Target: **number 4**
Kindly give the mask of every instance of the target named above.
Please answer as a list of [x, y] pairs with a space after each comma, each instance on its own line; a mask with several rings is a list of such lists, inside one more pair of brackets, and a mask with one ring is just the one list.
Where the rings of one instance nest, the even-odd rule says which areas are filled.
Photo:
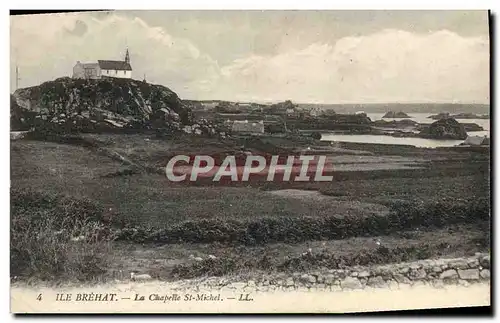
[[42, 299], [42, 294], [39, 294], [36, 299], [39, 301], [43, 300]]

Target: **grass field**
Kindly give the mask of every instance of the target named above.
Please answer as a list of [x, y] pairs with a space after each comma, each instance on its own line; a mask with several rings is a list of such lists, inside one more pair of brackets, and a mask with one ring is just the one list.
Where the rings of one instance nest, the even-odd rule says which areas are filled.
[[[94, 239], [88, 252], [90, 256], [70, 261], [79, 264], [96, 261], [83, 276], [74, 273], [37, 275], [41, 278], [77, 276], [84, 280], [112, 277], [136, 269], [167, 279], [255, 271], [289, 271], [363, 263], [379, 263], [448, 255], [464, 255], [489, 249], [489, 156], [483, 152], [412, 149], [390, 149], [347, 147], [329, 152], [343, 161], [345, 171], [334, 172], [334, 180], [329, 183], [269, 183], [258, 181], [231, 186], [224, 186], [203, 182], [192, 185], [170, 183], [160, 171], [170, 156], [181, 153], [228, 153], [245, 150], [281, 153], [312, 146], [316, 149], [325, 149], [326, 145], [307, 138], [237, 138], [225, 141], [203, 138], [157, 138], [152, 135], [85, 135], [85, 140], [93, 145], [82, 145], [81, 141], [66, 143], [28, 139], [11, 141], [11, 186], [18, 194], [14, 195], [12, 217], [32, 224], [37, 219], [50, 219], [63, 213], [70, 217], [83, 213], [82, 208], [74, 208], [83, 198], [96, 206], [82, 222], [69, 224], [86, 230], [98, 238], [103, 229], [95, 228], [94, 224], [107, 227], [105, 237], [114, 235], [118, 241]], [[394, 162], [396, 156], [404, 163], [420, 164], [420, 169], [394, 169], [358, 171], [356, 165], [360, 163], [376, 166]], [[13, 271], [21, 277], [46, 270], [36, 262], [52, 262], [24, 254], [29, 261]], [[20, 241], [27, 242], [28, 230], [57, 231], [57, 222], [47, 220], [44, 227], [18, 226]], [[60, 202], [49, 204], [64, 205], [57, 208], [43, 204], [44, 194]], [[192, 254], [203, 256], [203, 263], [191, 263], [187, 257]], [[318, 251], [317, 255], [304, 258], [301, 254], [310, 247]], [[382, 249], [370, 243], [376, 238], [385, 242]], [[69, 247], [52, 254], [60, 257], [70, 251]], [[215, 255], [217, 260], [207, 260], [208, 253]], [[315, 195], [296, 194], [305, 190]], [[94, 249], [107, 250], [105, 255]]]

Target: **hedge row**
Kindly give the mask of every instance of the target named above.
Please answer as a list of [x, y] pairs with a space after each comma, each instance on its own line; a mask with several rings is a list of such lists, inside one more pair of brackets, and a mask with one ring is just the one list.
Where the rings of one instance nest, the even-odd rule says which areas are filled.
[[297, 217], [271, 217], [251, 219], [246, 221], [215, 219], [208, 219], [182, 222], [163, 229], [125, 228], [115, 232], [116, 239], [138, 242], [173, 243], [185, 242], [198, 243], [235, 243], [249, 245], [263, 244], [275, 242], [283, 242], [292, 243], [312, 240], [343, 239], [352, 237], [389, 235], [417, 229], [428, 230], [438, 229], [452, 225], [467, 224], [486, 226], [490, 219], [490, 213], [489, 200], [483, 198], [475, 200], [462, 200], [444, 201], [432, 203], [397, 203], [391, 206], [391, 212], [386, 216], [373, 215], [363, 218], [349, 216], [345, 217], [331, 216], [322, 218], [309, 216]]

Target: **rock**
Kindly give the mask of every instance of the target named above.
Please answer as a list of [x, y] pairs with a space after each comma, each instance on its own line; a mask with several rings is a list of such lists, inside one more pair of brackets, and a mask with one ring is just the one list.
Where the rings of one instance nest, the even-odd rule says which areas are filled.
[[256, 285], [255, 281], [251, 280], [249, 280], [247, 284], [248, 287], [255, 287]]
[[425, 128], [420, 132], [420, 136], [424, 138], [441, 139], [446, 139], [465, 140], [467, 137], [467, 133], [465, 130], [464, 126], [459, 123], [453, 118], [443, 118], [433, 123], [429, 126]]
[[150, 280], [153, 278], [148, 274], [136, 274], [135, 272], [131, 272], [130, 276], [132, 281], [143, 281]]
[[16, 90], [11, 97], [16, 113], [11, 113], [11, 122], [15, 127], [23, 117], [23, 124], [41, 131], [49, 130], [64, 133], [69, 129], [90, 132], [130, 128], [153, 129], [161, 129], [171, 131], [180, 131], [183, 124], [189, 124], [193, 122], [194, 116], [191, 109], [172, 91], [164, 86], [145, 83], [136, 80], [110, 78], [88, 81], [64, 77], [51, 81], [45, 82], [40, 85]]
[[307, 274], [303, 274], [300, 278], [302, 282], [310, 284], [312, 284], [316, 283], [316, 277], [312, 275]]
[[343, 280], [342, 280], [340, 285], [342, 289], [360, 289], [362, 288], [362, 284], [361, 283], [357, 278], [351, 277], [347, 277]]
[[484, 269], [480, 271], [480, 277], [484, 279], [490, 279], [490, 270], [488, 269]]
[[442, 267], [440, 266], [446, 265], [446, 261], [443, 259], [437, 259], [435, 260], [434, 261], [434, 265], [437, 266]]
[[287, 279], [286, 278], [285, 284], [284, 286], [288, 287], [296, 285], [294, 283], [294, 281], [292, 277], [291, 277]]
[[394, 274], [393, 276], [396, 281], [400, 284], [409, 284], [411, 283], [410, 279], [405, 276], [401, 274]]
[[453, 261], [449, 263], [448, 264], [449, 268], [460, 269], [465, 269], [469, 268], [468, 264], [468, 260], [466, 259], [460, 259], [458, 260]]
[[480, 264], [483, 268], [488, 269], [490, 269], [490, 256], [488, 255], [483, 257], [480, 260]]
[[433, 266], [435, 267], [432, 267], [432, 271], [436, 273], [441, 273], [443, 271], [441, 267], [437, 266]]
[[379, 266], [372, 270], [371, 275], [377, 276], [381, 276], [385, 279], [390, 279], [392, 276], [393, 272], [393, 268], [390, 266], [384, 265], [386, 266]]
[[389, 111], [382, 117], [385, 118], [411, 118], [410, 116], [405, 113], [401, 111], [397, 112]]
[[365, 270], [366, 271], [361, 271], [358, 275], [359, 278], [365, 278], [370, 277], [370, 272]]
[[479, 270], [475, 269], [467, 269], [465, 270], [458, 270], [458, 275], [460, 279], [467, 280], [478, 280], [479, 278]]
[[439, 274], [439, 273], [434, 272], [430, 272], [428, 273], [426, 278], [431, 279], [438, 278]]
[[351, 273], [350, 276], [353, 277], [358, 277], [358, 272], [355, 271]]
[[383, 287], [387, 286], [387, 284], [382, 277], [378, 276], [374, 276], [376, 277], [371, 277], [368, 279], [367, 286], [374, 287]]
[[469, 268], [478, 268], [479, 266], [479, 259], [475, 258], [471, 258], [467, 260], [467, 261]]
[[324, 276], [324, 283], [328, 285], [332, 285], [333, 284], [335, 280], [335, 276], [332, 274], [326, 274], [328, 275]]
[[420, 279], [425, 279], [427, 275], [427, 274], [424, 269], [420, 268], [419, 269], [413, 270], [410, 272], [410, 276], [415, 279], [419, 280]]
[[458, 278], [458, 274], [457, 274], [456, 270], [453, 269], [449, 269], [441, 273], [440, 278], [441, 279], [451, 279]]

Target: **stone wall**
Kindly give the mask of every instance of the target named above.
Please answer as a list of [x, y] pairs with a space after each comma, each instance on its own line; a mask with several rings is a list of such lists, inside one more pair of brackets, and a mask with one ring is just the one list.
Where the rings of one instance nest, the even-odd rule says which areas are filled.
[[302, 273], [288, 273], [264, 274], [259, 276], [255, 274], [245, 277], [215, 277], [172, 283], [178, 287], [172, 289], [185, 290], [195, 290], [199, 291], [210, 290], [228, 291], [241, 290], [249, 292], [262, 292], [282, 290], [297, 290], [301, 291], [314, 289], [334, 291], [379, 288], [399, 289], [409, 287], [426, 285], [438, 288], [451, 284], [467, 286], [473, 283], [490, 282], [490, 254], [478, 254], [468, 258], [437, 259], [369, 267], [354, 267], [347, 269], [335, 269]]

